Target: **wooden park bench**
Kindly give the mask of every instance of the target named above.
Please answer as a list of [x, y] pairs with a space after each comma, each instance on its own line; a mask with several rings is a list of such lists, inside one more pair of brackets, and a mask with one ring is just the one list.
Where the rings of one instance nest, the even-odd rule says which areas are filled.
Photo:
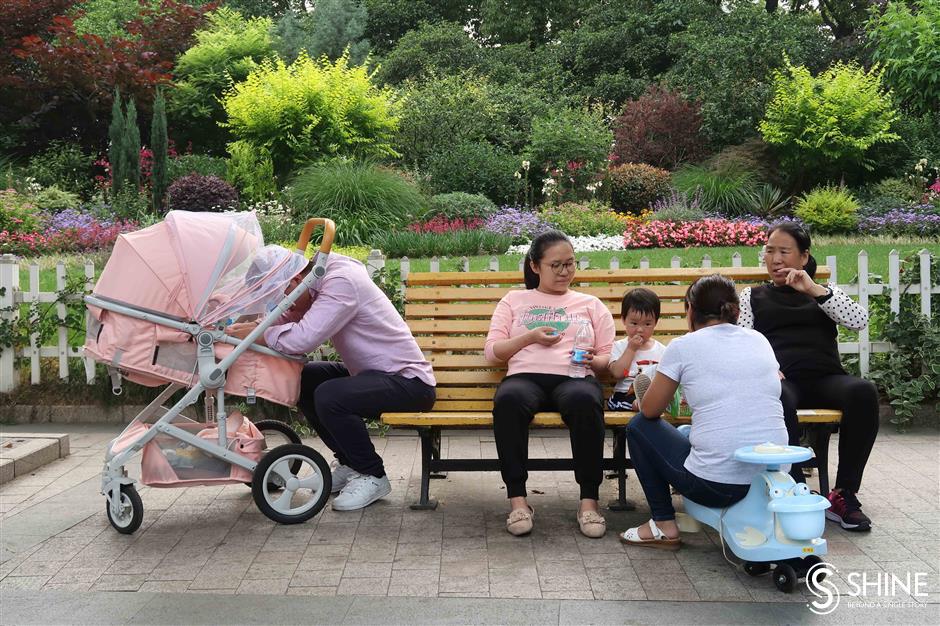
[[[405, 318], [418, 343], [433, 365], [437, 382], [437, 401], [432, 411], [421, 413], [385, 413], [380, 418], [389, 427], [416, 429], [420, 435], [422, 463], [420, 498], [411, 508], [418, 509], [435, 508], [437, 503], [429, 497], [430, 477], [449, 471], [499, 471], [499, 461], [495, 458], [477, 459], [441, 458], [441, 432], [446, 429], [492, 428], [492, 402], [496, 387], [505, 375], [505, 368], [487, 362], [483, 355], [484, 342], [496, 304], [508, 290], [522, 288], [521, 272], [484, 271], [480, 272], [440, 272], [410, 273], [405, 282]], [[683, 301], [688, 286], [698, 277], [717, 272], [734, 279], [739, 289], [766, 281], [766, 270], [761, 267], [725, 267], [721, 268], [675, 268], [583, 270], [576, 274], [574, 289], [597, 296], [606, 304], [617, 322], [618, 338], [622, 335], [619, 320], [622, 297], [627, 290], [640, 286], [651, 288], [662, 299], [662, 312], [655, 337], [664, 343], [687, 332]], [[832, 410], [804, 410], [799, 412], [799, 419], [815, 452], [821, 493], [828, 494], [827, 454], [830, 435], [841, 420], [841, 412]], [[618, 482], [618, 498], [608, 505], [615, 510], [629, 510], [634, 506], [625, 496], [626, 469], [632, 468], [626, 449], [626, 427], [634, 412], [605, 412], [605, 424], [613, 433], [612, 457], [604, 459], [604, 469], [615, 472]], [[535, 471], [573, 470], [571, 458], [529, 458], [528, 469]], [[535, 415], [532, 426], [539, 428], [564, 428], [560, 413], [542, 412]], [[663, 417], [675, 424], [689, 422], [690, 417]], [[824, 266], [818, 269], [816, 278], [827, 278], [830, 270]], [[610, 396], [614, 380], [605, 380], [605, 398]]]

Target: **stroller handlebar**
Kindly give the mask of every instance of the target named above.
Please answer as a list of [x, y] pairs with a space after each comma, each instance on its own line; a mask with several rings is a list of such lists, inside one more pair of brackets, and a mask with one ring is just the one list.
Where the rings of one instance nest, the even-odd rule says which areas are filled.
[[334, 222], [327, 218], [310, 218], [306, 222], [301, 232], [297, 245], [297, 251], [304, 254], [309, 243], [313, 230], [317, 226], [322, 224], [324, 231], [322, 240], [319, 251], [325, 254], [329, 254], [334, 240], [336, 227]]

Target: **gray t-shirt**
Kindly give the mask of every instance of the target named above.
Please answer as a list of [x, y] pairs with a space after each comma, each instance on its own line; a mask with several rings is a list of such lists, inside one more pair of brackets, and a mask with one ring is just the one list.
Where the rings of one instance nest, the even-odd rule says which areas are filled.
[[734, 461], [733, 455], [736, 448], [768, 442], [786, 446], [788, 440], [780, 398], [781, 390], [777, 362], [769, 342], [759, 332], [724, 323], [700, 329], [671, 341], [663, 354], [657, 371], [680, 383], [693, 415], [690, 439], [692, 449], [684, 464], [685, 468], [700, 478], [727, 484], [748, 484], [763, 468], [758, 465]]

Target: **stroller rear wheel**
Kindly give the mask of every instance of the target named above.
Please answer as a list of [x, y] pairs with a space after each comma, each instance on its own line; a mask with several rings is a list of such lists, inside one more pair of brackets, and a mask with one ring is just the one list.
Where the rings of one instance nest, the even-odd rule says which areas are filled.
[[328, 500], [331, 489], [331, 471], [326, 461], [315, 449], [299, 444], [285, 444], [268, 451], [255, 468], [252, 483], [253, 498], [260, 511], [271, 520], [284, 524], [302, 523], [312, 518], [322, 510]]
[[119, 533], [126, 534], [132, 534], [139, 528], [142, 522], [143, 514], [143, 507], [142, 500], [133, 484], [122, 484], [120, 487], [120, 512], [117, 516], [112, 513], [110, 503], [106, 498], [106, 512], [110, 523]]
[[[255, 427], [264, 435], [265, 441], [265, 452], [284, 444], [301, 444], [302, 441], [300, 437], [292, 427], [281, 421], [273, 419], [261, 420], [254, 423]], [[269, 489], [273, 490], [277, 490], [283, 487], [282, 482], [279, 476], [275, 476], [274, 481], [269, 484]], [[290, 470], [295, 474], [300, 471], [301, 464], [299, 461], [291, 462]], [[252, 483], [244, 483], [250, 488]]]

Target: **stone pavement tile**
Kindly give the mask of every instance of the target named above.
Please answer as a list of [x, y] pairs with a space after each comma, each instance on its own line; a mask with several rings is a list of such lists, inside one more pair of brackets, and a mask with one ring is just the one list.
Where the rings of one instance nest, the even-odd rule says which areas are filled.
[[178, 580], [174, 581], [147, 581], [142, 584], [138, 591], [141, 592], [170, 593], [184, 592], [188, 589], [189, 581], [183, 580]]
[[438, 596], [439, 590], [439, 584], [437, 581], [425, 583], [421, 583], [403, 582], [397, 583], [393, 580], [389, 585], [387, 593], [388, 597], [426, 597], [433, 598]]
[[346, 565], [343, 574], [343, 578], [387, 578], [391, 576], [392, 566], [392, 562], [357, 562], [349, 561]]
[[688, 587], [692, 585], [691, 581], [684, 571], [672, 572], [653, 571], [640, 568], [635, 566], [636, 575], [645, 588], [671, 588]]
[[[316, 529], [309, 540], [309, 545], [338, 544], [352, 544], [355, 538], [357, 529], [355, 525], [340, 523], [327, 524], [322, 522], [317, 525]], [[283, 546], [283, 543], [277, 545]], [[282, 547], [279, 549], [286, 549]]]
[[750, 601], [751, 597], [748, 589], [735, 578], [716, 579], [695, 581], [693, 585], [700, 598], [706, 601]]
[[424, 570], [432, 569], [440, 572], [441, 560], [440, 556], [396, 556], [392, 566], [393, 571]]
[[214, 589], [210, 588], [194, 588], [191, 586], [186, 589], [185, 593], [192, 594], [196, 594], [209, 596], [218, 595], [235, 595], [236, 587], [224, 588], [218, 588]]
[[650, 586], [643, 585], [644, 591], [648, 600], [685, 601], [697, 601], [701, 599], [694, 587], [690, 584], [681, 586], [661, 587], [656, 585]]
[[91, 590], [94, 583], [90, 582], [75, 582], [73, 583], [60, 583], [52, 584], [48, 583], [42, 587], [41, 591], [64, 591], [85, 592]]
[[307, 546], [303, 553], [303, 559], [309, 558], [328, 557], [340, 557], [347, 558], [352, 546], [346, 543], [334, 544], [329, 544], [313, 543]]
[[594, 600], [594, 594], [592, 590], [589, 588], [568, 589], [559, 591], [555, 590], [542, 590], [542, 598], [545, 600]]
[[264, 562], [258, 563], [256, 558], [245, 574], [245, 580], [258, 580], [282, 578], [289, 580], [297, 568], [297, 564]]
[[42, 575], [37, 576], [8, 576], [0, 580], [0, 589], [22, 589], [37, 590], [42, 588], [45, 584], [51, 580], [52, 576]]
[[177, 561], [170, 563], [160, 562], [162, 563], [146, 576], [149, 581], [193, 581], [205, 566], [205, 561], [198, 560], [196, 561]]
[[255, 557], [251, 565], [270, 564], [290, 564], [295, 565], [299, 564], [303, 556], [303, 551], [284, 551], [280, 552], [259, 552]]
[[309, 587], [334, 586], [339, 585], [343, 575], [342, 569], [330, 569], [328, 570], [318, 570], [296, 571], [290, 580], [289, 586], [294, 587]]
[[397, 544], [396, 557], [406, 557], [429, 556], [440, 557], [442, 553], [442, 541], [429, 541], [418, 543], [408, 543], [400, 542]]
[[461, 560], [463, 561], [441, 562], [441, 578], [473, 577], [486, 576], [488, 569], [487, 560]]
[[27, 559], [8, 574], [14, 576], [53, 576], [69, 562], [67, 561], [35, 561]]
[[239, 567], [235, 563], [222, 565], [218, 563], [210, 563], [201, 570], [197, 575], [190, 586], [190, 589], [236, 589], [242, 580], [249, 566]]
[[121, 558], [111, 564], [108, 568], [105, 573], [114, 575], [123, 574], [149, 574], [156, 569], [162, 560], [160, 557], [147, 559], [135, 560]]
[[390, 578], [348, 578], [344, 577], [340, 582], [336, 592], [338, 596], [351, 595], [385, 596], [388, 592]]
[[327, 586], [325, 587], [289, 587], [287, 590], [287, 595], [318, 596], [325, 597], [336, 596], [337, 588], [336, 586]]
[[66, 566], [57, 572], [50, 582], [56, 583], [75, 582], [94, 582], [107, 571], [112, 562], [107, 561], [96, 565], [77, 567]]
[[468, 549], [448, 550], [444, 549], [441, 554], [441, 563], [450, 563], [472, 561], [486, 561], [488, 557], [488, 551], [485, 549]]
[[254, 594], [277, 595], [283, 595], [287, 593], [289, 578], [279, 578], [277, 579], [267, 579], [243, 580], [237, 589], [235, 594]]
[[362, 545], [357, 542], [353, 544], [348, 557], [349, 562], [386, 562], [390, 563], [394, 560], [397, 549], [397, 545], [393, 543], [378, 544], [374, 543]]
[[146, 580], [146, 574], [128, 574], [114, 575], [106, 574], [99, 577], [92, 587], [92, 591], [138, 591]]
[[348, 560], [345, 556], [304, 556], [297, 566], [297, 571], [301, 571], [334, 569], [343, 570]]

